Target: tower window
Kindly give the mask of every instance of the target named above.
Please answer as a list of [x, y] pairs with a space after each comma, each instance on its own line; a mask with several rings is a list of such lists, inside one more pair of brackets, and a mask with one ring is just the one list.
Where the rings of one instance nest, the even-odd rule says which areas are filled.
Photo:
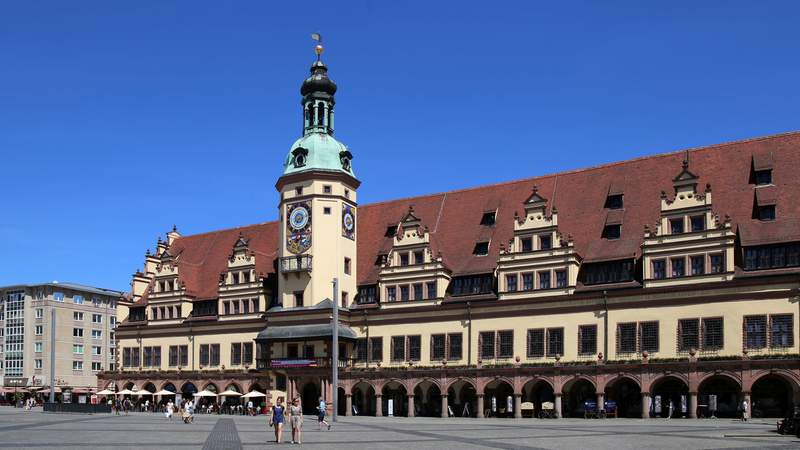
[[349, 198], [350, 197], [350, 193], [349, 189], [345, 189], [344, 192], [344, 194], [345, 198]]
[[344, 273], [348, 275], [352, 274], [351, 273], [351, 259], [347, 257], [345, 257], [344, 260]]
[[329, 207], [324, 207], [323, 209], [323, 213], [326, 215], [330, 215], [331, 213], [331, 208]]
[[775, 220], [776, 216], [776, 212], [775, 205], [759, 205], [757, 211], [758, 215], [758, 219], [762, 221], [770, 221]]
[[772, 169], [765, 169], [763, 170], [759, 170], [755, 171], [755, 177], [756, 185], [767, 185], [772, 184]]
[[483, 256], [488, 255], [489, 249], [489, 242], [477, 242], [473, 250], [473, 254], [479, 256]]
[[295, 194], [299, 196], [303, 194], [303, 187], [301, 186], [299, 186], [295, 188]]
[[304, 306], [304, 292], [302, 291], [295, 291], [294, 294], [294, 299], [295, 307], [300, 307]]
[[608, 195], [606, 199], [605, 205], [604, 207], [608, 209], [619, 209], [623, 208], [623, 194], [614, 194], [612, 195]]
[[321, 101], [317, 106], [317, 124], [319, 125], [323, 125], [324, 113], [324, 105]]
[[496, 214], [495, 210], [490, 212], [485, 212], [482, 217], [480, 223], [481, 225], [486, 226], [491, 226], [495, 225], [496, 221]]
[[613, 225], [606, 225], [603, 230], [601, 237], [607, 239], [619, 239], [621, 235], [621, 225], [617, 224]]
[[396, 234], [398, 229], [397, 225], [389, 225], [391, 226], [387, 226], [387, 228], [385, 232], [385, 237], [394, 237]]
[[331, 194], [332, 192], [332, 186], [330, 185], [323, 185], [323, 193], [327, 194]]

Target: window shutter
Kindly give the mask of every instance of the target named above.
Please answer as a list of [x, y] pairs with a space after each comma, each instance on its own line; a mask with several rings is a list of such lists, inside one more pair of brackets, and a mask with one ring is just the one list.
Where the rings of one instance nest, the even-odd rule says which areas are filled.
[[495, 332], [494, 347], [494, 353], [493, 358], [495, 359], [499, 357], [500, 353], [500, 336], [499, 332]]
[[483, 337], [482, 333], [479, 332], [478, 337], [478, 359], [483, 359], [482, 351], [483, 347]]

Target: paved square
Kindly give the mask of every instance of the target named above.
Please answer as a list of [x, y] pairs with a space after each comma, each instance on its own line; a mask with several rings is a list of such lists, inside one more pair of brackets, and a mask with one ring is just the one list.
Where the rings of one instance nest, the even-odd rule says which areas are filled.
[[[727, 419], [707, 420], [648, 420], [626, 419], [593, 420], [573, 419], [550, 420], [528, 419], [469, 419], [342, 417], [332, 431], [318, 431], [313, 417], [306, 419], [303, 447], [322, 449], [336, 448], [349, 449], [476, 449], [483, 448], [506, 449], [636, 449], [799, 448], [800, 439], [774, 434], [774, 420], [755, 420], [747, 424]], [[197, 415], [194, 424], [183, 424], [176, 416], [171, 423], [159, 414], [132, 414], [128, 416], [61, 414], [47, 414], [4, 407], [0, 409], [0, 448], [27, 449], [57, 448], [126, 449], [155, 448], [160, 449], [249, 449], [274, 447], [272, 430], [267, 427], [265, 418], [206, 415]], [[284, 435], [287, 447], [291, 437], [288, 429]]]

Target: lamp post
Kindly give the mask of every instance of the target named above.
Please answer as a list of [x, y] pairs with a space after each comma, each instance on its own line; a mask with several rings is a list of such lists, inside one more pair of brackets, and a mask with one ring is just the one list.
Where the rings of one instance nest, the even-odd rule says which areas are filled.
[[338, 419], [338, 351], [339, 353], [338, 344], [338, 278], [333, 278], [333, 301], [332, 324], [332, 368], [333, 402], [332, 419], [335, 423]]

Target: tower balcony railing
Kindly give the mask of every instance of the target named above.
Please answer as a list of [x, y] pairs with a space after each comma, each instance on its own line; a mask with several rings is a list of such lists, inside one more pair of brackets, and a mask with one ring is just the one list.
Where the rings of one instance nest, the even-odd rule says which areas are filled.
[[298, 255], [296, 256], [292, 256], [280, 258], [280, 269], [281, 273], [304, 272], [312, 272], [312, 255]]

